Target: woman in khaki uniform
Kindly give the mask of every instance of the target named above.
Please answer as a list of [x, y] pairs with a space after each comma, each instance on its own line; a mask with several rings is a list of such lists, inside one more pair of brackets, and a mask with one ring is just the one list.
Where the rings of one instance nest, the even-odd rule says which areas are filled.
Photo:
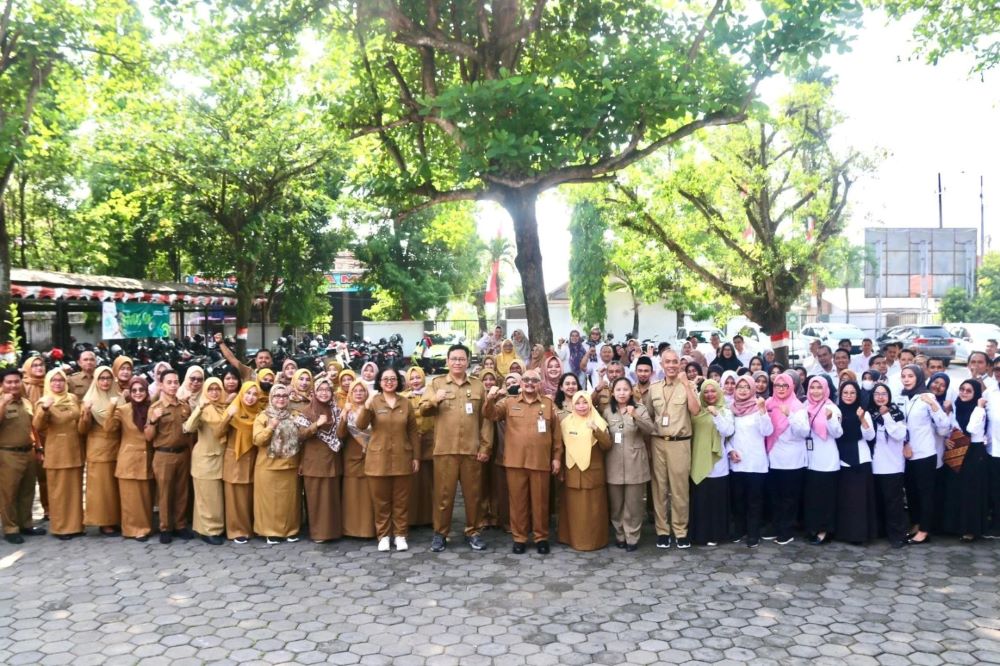
[[197, 440], [192, 450], [191, 465], [194, 493], [193, 528], [205, 542], [214, 545], [221, 545], [224, 540], [224, 497], [223, 464], [229, 421], [226, 411], [223, 383], [219, 378], [213, 377], [206, 381], [196, 408], [183, 426], [183, 431], [187, 433], [197, 433]]
[[306, 409], [310, 406], [311, 397], [313, 386], [313, 377], [311, 372], [307, 369], [299, 369], [293, 375], [290, 387], [289, 404], [289, 409], [294, 412], [300, 412]]
[[[38, 356], [26, 358], [22, 367], [22, 385], [24, 396], [29, 402], [34, 410], [38, 400], [42, 397], [46, 370], [44, 359]], [[33, 430], [35, 457], [36, 479], [38, 484], [39, 500], [43, 510], [44, 520], [49, 520], [49, 507], [47, 485], [47, 479], [42, 463], [42, 450], [44, 441], [40, 435]]]
[[390, 550], [390, 535], [394, 537], [397, 551], [407, 551], [409, 497], [412, 475], [419, 470], [419, 433], [416, 420], [416, 410], [409, 401], [397, 392], [403, 381], [402, 375], [395, 368], [386, 368], [379, 372], [375, 382], [379, 390], [368, 398], [357, 416], [356, 425], [363, 430], [370, 425], [372, 434], [365, 457], [365, 471], [374, 509], [379, 552]]
[[577, 550], [588, 551], [604, 548], [608, 543], [608, 498], [604, 454], [613, 446], [605, 421], [592, 405], [589, 392], [578, 390], [571, 399], [572, 411], [560, 423], [565, 450], [564, 474], [559, 511], [559, 541]]
[[261, 387], [255, 382], [249, 381], [243, 384], [237, 396], [225, 412], [229, 429], [223, 461], [224, 502], [227, 537], [237, 544], [246, 544], [253, 533], [253, 472], [257, 454], [253, 439], [254, 423], [263, 406]]
[[115, 381], [115, 385], [114, 390], [121, 395], [123, 400], [118, 402], [121, 403], [126, 397], [133, 374], [133, 363], [132, 359], [123, 355], [117, 357], [113, 362], [111, 368]]
[[334, 389], [332, 380], [323, 373], [316, 378], [312, 391], [312, 401], [300, 414], [311, 423], [315, 423], [324, 415], [328, 422], [304, 442], [299, 471], [304, 483], [310, 537], [316, 544], [338, 539], [343, 535], [340, 479], [342, 472], [341, 452], [342, 440], [336, 436], [336, 428], [341, 413], [334, 399]]
[[[482, 527], [495, 527], [510, 533], [510, 515], [509, 498], [505, 468], [503, 463], [506, 421], [493, 423], [495, 444], [492, 449], [490, 461], [484, 464], [481, 507], [480, 511]], [[486, 391], [499, 384], [495, 370], [484, 368], [479, 375]]]
[[350, 368], [346, 368], [337, 373], [336, 378], [336, 385], [335, 400], [337, 405], [340, 410], [344, 410], [349, 400], [350, 390], [354, 382], [357, 378], [355, 373]]
[[121, 436], [120, 423], [112, 417], [121, 398], [116, 385], [112, 369], [103, 366], [96, 369], [92, 383], [84, 397], [81, 413], [80, 430], [86, 437], [86, 462], [85, 525], [98, 525], [102, 535], [109, 536], [117, 533], [121, 518], [121, 505], [115, 471]]
[[[408, 514], [410, 526], [430, 526], [433, 521], [433, 463], [434, 417], [421, 415], [417, 412], [417, 428], [420, 435], [419, 453], [417, 457], [420, 461], [419, 469], [412, 477]], [[417, 409], [426, 389], [426, 375], [420, 367], [412, 366], [407, 372], [409, 390], [403, 394], [410, 402], [411, 406]]]
[[144, 434], [150, 404], [148, 384], [142, 377], [133, 377], [129, 382], [124, 402], [114, 410], [112, 417], [120, 433], [120, 442], [115, 469], [121, 503], [121, 531], [123, 537], [146, 541], [152, 531], [153, 521], [152, 452]]
[[288, 407], [289, 389], [282, 384], [277, 384], [270, 390], [268, 407], [255, 418], [253, 430], [253, 444], [260, 448], [254, 468], [254, 532], [265, 537], [268, 544], [298, 541], [301, 524], [301, 507], [299, 489], [298, 471], [302, 440], [310, 437], [328, 421], [324, 414], [315, 423], [302, 428]]
[[371, 435], [370, 429], [362, 429], [357, 426], [357, 416], [369, 396], [369, 392], [363, 380], [355, 379], [348, 392], [349, 398], [337, 427], [338, 437], [344, 442], [342, 494], [343, 530], [345, 536], [364, 538], [373, 538], [376, 533], [374, 511], [365, 474], [365, 454]]
[[46, 374], [44, 385], [43, 396], [39, 401], [33, 417], [33, 427], [45, 438], [44, 463], [48, 479], [50, 510], [50, 530], [53, 535], [64, 541], [84, 533], [82, 484], [84, 461], [79, 426], [81, 408], [77, 398], [68, 391], [68, 381], [64, 372], [57, 368]]
[[613, 445], [605, 457], [611, 522], [616, 534], [616, 546], [631, 552], [636, 551], [645, 511], [645, 487], [650, 478], [649, 457], [644, 438], [652, 434], [654, 426], [644, 406], [636, 403], [631, 382], [625, 378], [618, 378], [611, 387], [612, 399], [603, 415], [607, 422]]

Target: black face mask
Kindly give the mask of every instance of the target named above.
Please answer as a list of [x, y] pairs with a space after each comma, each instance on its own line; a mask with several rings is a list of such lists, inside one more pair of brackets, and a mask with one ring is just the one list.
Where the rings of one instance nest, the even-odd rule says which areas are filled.
[[274, 384], [270, 382], [261, 382], [260, 385], [261, 388], [265, 394], [269, 394], [269, 393], [272, 388]]
[[507, 389], [507, 393], [512, 396], [519, 395], [520, 391], [520, 387], [518, 386], [512, 386]]

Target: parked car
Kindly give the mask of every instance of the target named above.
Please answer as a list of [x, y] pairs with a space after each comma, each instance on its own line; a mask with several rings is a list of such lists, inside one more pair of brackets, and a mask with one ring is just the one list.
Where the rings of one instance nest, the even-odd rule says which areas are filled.
[[419, 341], [411, 356], [411, 365], [418, 365], [429, 375], [443, 372], [446, 368], [447, 353], [450, 346], [454, 344], [464, 343], [465, 337], [460, 333], [453, 331], [426, 331], [423, 338]]
[[985, 351], [989, 339], [1000, 340], [1000, 326], [987, 323], [947, 323], [943, 326], [955, 337], [956, 350], [955, 363], [967, 364], [969, 354], [974, 351]]
[[908, 348], [931, 357], [943, 358], [953, 360], [956, 356], [956, 346], [955, 339], [945, 326], [938, 325], [903, 325], [889, 328], [877, 340], [880, 348], [890, 343], [901, 343], [904, 348]]
[[814, 323], [803, 327], [800, 336], [807, 349], [813, 340], [817, 340], [822, 344], [827, 345], [835, 350], [842, 339], [851, 339], [851, 354], [861, 353], [863, 339], [869, 337], [863, 330], [856, 326], [844, 323]]

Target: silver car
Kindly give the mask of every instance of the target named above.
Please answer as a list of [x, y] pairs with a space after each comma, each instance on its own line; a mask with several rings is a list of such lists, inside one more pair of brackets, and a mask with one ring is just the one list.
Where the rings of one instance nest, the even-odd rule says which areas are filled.
[[953, 360], [956, 355], [955, 337], [942, 325], [903, 325], [888, 329], [877, 341], [880, 348], [891, 342], [901, 343], [904, 349], [911, 349], [916, 353], [925, 355], [929, 357]]

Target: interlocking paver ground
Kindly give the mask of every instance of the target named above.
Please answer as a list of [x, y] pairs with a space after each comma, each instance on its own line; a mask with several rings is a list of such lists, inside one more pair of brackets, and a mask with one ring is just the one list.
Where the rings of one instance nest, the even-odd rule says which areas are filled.
[[0, 663], [150, 663], [529, 664], [714, 663], [967, 664], [1000, 662], [1000, 541], [964, 545], [942, 538], [927, 546], [896, 551], [881, 543], [862, 548], [836, 543], [819, 549], [799, 542], [783, 547], [766, 542], [754, 551], [739, 545], [658, 551], [648, 527], [638, 553], [613, 549], [581, 554], [556, 545], [549, 556], [511, 554], [509, 535], [488, 531], [489, 552], [473, 554], [457, 536], [443, 555], [429, 552], [430, 530], [414, 530], [407, 553], [377, 553], [374, 541], [345, 540], [320, 546], [307, 541], [271, 546], [257, 540], [243, 546], [176, 541], [168, 546], [92, 536], [63, 543], [49, 537], [30, 538], [21, 548], [0, 543]]

